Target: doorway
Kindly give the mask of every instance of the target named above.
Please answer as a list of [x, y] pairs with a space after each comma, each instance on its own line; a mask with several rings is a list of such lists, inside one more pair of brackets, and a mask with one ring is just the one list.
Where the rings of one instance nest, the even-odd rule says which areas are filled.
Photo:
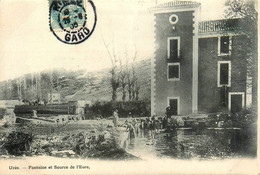
[[229, 93], [229, 111], [232, 113], [240, 112], [244, 107], [244, 93], [242, 92], [233, 92]]
[[170, 106], [171, 114], [176, 115], [180, 114], [179, 113], [179, 98], [177, 97], [173, 98], [168, 98], [168, 106]]

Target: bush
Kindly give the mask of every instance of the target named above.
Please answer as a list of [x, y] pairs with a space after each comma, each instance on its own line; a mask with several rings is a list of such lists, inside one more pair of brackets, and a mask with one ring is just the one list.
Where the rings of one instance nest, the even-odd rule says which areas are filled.
[[104, 138], [104, 135], [99, 135], [98, 137], [92, 136], [87, 143], [86, 141], [85, 143], [85, 137], [82, 135], [80, 139], [77, 140], [75, 148], [72, 150], [82, 157], [85, 157], [95, 159], [117, 160], [130, 159], [138, 159], [138, 158], [128, 153], [122, 148], [120, 148], [118, 144], [116, 142], [114, 137], [107, 139]]
[[103, 117], [107, 117], [112, 116], [113, 112], [114, 109], [118, 109], [119, 116], [122, 117], [128, 117], [130, 112], [131, 112], [132, 116], [135, 117], [146, 116], [150, 116], [150, 104], [146, 103], [148, 102], [136, 101], [129, 101], [123, 102], [125, 101], [111, 102], [100, 102], [98, 101], [88, 108], [88, 105], [85, 109], [85, 118], [89, 119], [94, 118], [93, 116], [97, 117], [101, 116]]
[[245, 110], [240, 111], [242, 112], [235, 113], [231, 115], [231, 119], [234, 127], [238, 127], [245, 128], [249, 127], [250, 125], [257, 122], [257, 114], [253, 111], [251, 109], [247, 109]]
[[5, 115], [6, 109], [4, 108], [0, 108], [0, 120], [3, 119], [4, 115]]
[[25, 153], [29, 153], [31, 144], [33, 139], [33, 138], [32, 134], [28, 134], [20, 131], [14, 131], [8, 135], [4, 143], [4, 149], [8, 151], [9, 154], [17, 156], [21, 155]]

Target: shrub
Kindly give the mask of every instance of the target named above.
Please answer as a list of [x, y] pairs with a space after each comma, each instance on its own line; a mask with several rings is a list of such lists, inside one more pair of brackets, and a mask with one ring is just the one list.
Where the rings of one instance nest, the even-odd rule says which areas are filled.
[[235, 113], [231, 115], [231, 119], [233, 124], [233, 126], [237, 127], [246, 128], [250, 126], [248, 125], [250, 125], [257, 122], [257, 114], [253, 111], [251, 109], [247, 109], [245, 110], [240, 111], [242, 112]]
[[6, 109], [4, 108], [0, 108], [0, 120], [3, 119], [4, 115], [5, 115]]
[[4, 149], [8, 151], [9, 154], [17, 156], [21, 155], [30, 151], [30, 148], [33, 138], [32, 134], [28, 134], [20, 131], [14, 131], [8, 135], [5, 141], [4, 145]]
[[130, 112], [131, 112], [132, 116], [135, 117], [146, 116], [150, 116], [150, 104], [146, 103], [148, 102], [136, 101], [131, 101], [105, 102], [100, 102], [98, 101], [88, 108], [88, 105], [85, 109], [85, 118], [89, 119], [94, 118], [93, 116], [97, 117], [101, 116], [103, 117], [107, 117], [112, 116], [113, 112], [114, 109], [118, 109], [119, 116], [122, 117], [128, 117]]
[[104, 135], [100, 135], [97, 137], [93, 136], [87, 140], [90, 140], [87, 142], [84, 141], [86, 137], [82, 136], [81, 137], [81, 138], [76, 141], [76, 145], [74, 149], [72, 150], [82, 157], [86, 157], [96, 159], [116, 160], [129, 159], [138, 159], [138, 158], [128, 153], [122, 148], [120, 148], [116, 141], [114, 137], [107, 139], [104, 138]]

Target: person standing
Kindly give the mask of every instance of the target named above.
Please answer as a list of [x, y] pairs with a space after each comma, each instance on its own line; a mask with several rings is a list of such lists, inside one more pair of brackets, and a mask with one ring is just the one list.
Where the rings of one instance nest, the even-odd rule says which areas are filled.
[[127, 121], [126, 122], [126, 130], [129, 131], [129, 135], [130, 139], [131, 139], [135, 138], [136, 134], [135, 132], [135, 128], [132, 123], [131, 123]]
[[36, 118], [37, 118], [37, 111], [35, 110], [33, 110], [33, 117]]
[[155, 117], [154, 115], [151, 119], [150, 123], [150, 127], [151, 137], [153, 140], [155, 137], [155, 130], [156, 126], [154, 125], [156, 125], [155, 121]]
[[164, 116], [162, 119], [162, 128], [165, 129], [168, 127], [167, 118], [167, 116]]
[[170, 106], [169, 105], [166, 109], [166, 113], [165, 113], [168, 119], [169, 118], [170, 118], [172, 114]]
[[116, 108], [113, 113], [113, 121], [114, 127], [117, 127], [118, 125], [119, 116], [118, 115], [118, 111]]

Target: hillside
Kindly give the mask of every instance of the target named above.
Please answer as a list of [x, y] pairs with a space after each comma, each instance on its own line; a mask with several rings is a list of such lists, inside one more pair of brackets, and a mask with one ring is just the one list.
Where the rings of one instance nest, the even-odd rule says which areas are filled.
[[[51, 71], [36, 73], [38, 74], [31, 74], [25, 75], [16, 79], [2, 82], [0, 82], [0, 99], [4, 100], [9, 99], [19, 99], [19, 96], [30, 100], [35, 100], [35, 98], [40, 91], [40, 96], [44, 96], [43, 94], [49, 93], [49, 84], [53, 84], [52, 92], [59, 92], [61, 95], [63, 101], [75, 100], [102, 101], [110, 101], [112, 96], [112, 90], [110, 82], [110, 69], [105, 69], [100, 71], [90, 72], [86, 72], [82, 70], [78, 71], [69, 71], [61, 69], [50, 72]], [[150, 101], [150, 59], [146, 59], [138, 62], [135, 65], [136, 74], [138, 79], [137, 80], [140, 84], [139, 99], [141, 100]], [[122, 93], [120, 87], [118, 90], [118, 96], [117, 100], [122, 100]], [[39, 88], [40, 90], [34, 90]], [[50, 76], [52, 77], [50, 81]]]

